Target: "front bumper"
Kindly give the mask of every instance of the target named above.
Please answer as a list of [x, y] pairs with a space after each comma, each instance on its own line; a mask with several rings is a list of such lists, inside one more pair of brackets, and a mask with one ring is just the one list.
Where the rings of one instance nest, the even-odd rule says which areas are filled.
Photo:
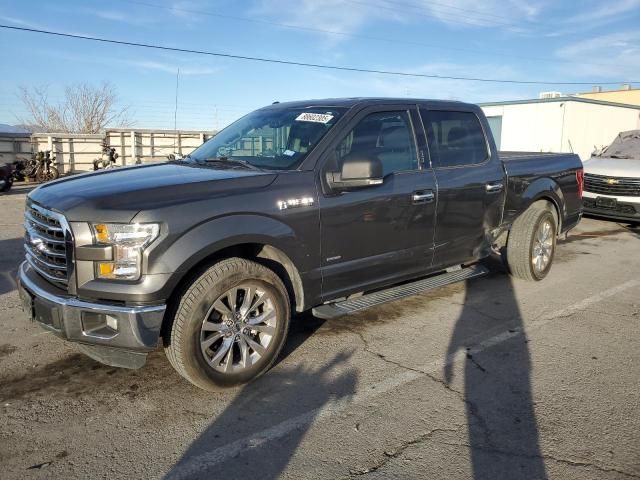
[[[640, 201], [636, 201], [638, 197], [631, 197], [631, 201], [623, 197], [616, 197], [594, 194], [590, 192], [586, 192], [583, 198], [584, 210], [584, 214], [600, 217], [618, 220], [634, 222], [640, 222]], [[615, 205], [611, 207], [602, 206], [597, 204], [597, 199], [600, 197], [610, 198], [616, 200]]]
[[47, 330], [68, 341], [77, 342], [81, 350], [89, 356], [103, 363], [117, 367], [138, 368], [144, 365], [147, 353], [156, 349], [166, 305], [129, 306], [83, 301], [71, 296], [65, 296], [58, 291], [54, 292], [52, 286], [38, 275], [27, 262], [23, 262], [19, 269], [17, 281], [19, 293], [25, 310], [31, 319]]

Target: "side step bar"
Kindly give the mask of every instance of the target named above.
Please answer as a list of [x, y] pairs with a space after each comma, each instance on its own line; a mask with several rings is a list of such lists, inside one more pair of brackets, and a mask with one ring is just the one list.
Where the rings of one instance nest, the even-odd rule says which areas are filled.
[[490, 271], [480, 264], [444, 273], [409, 283], [374, 292], [358, 297], [338, 302], [325, 304], [312, 309], [313, 315], [322, 319], [329, 319], [344, 315], [350, 314], [389, 302], [397, 300], [420, 293], [425, 292], [454, 283], [485, 275]]

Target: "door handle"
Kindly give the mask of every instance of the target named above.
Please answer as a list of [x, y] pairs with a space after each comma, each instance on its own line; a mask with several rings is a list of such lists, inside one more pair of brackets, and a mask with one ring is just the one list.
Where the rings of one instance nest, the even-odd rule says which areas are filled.
[[487, 193], [497, 193], [502, 191], [503, 187], [503, 183], [498, 182], [496, 183], [486, 183], [485, 188]]
[[427, 191], [415, 192], [412, 195], [412, 200], [414, 204], [429, 203], [433, 202], [435, 198], [435, 194], [431, 191]]

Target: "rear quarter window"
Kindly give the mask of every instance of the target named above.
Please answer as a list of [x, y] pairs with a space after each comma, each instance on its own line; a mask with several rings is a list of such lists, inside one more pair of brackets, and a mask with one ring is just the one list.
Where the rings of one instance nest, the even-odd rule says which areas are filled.
[[420, 109], [420, 113], [427, 130], [430, 152], [437, 167], [452, 167], [478, 164], [484, 162], [489, 156], [486, 139], [478, 117], [473, 112], [445, 111]]

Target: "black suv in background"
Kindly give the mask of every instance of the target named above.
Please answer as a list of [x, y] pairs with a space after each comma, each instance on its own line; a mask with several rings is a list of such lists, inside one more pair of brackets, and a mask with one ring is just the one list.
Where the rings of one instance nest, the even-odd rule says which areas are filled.
[[274, 363], [286, 339], [292, 312], [310, 310], [324, 318], [346, 314], [441, 285], [481, 275], [487, 271], [479, 262], [500, 244], [511, 274], [529, 280], [543, 280], [552, 265], [557, 235], [577, 225], [582, 215], [582, 164], [575, 154], [498, 154], [483, 112], [476, 105], [431, 100], [349, 98], [279, 103], [260, 109], [238, 120], [182, 160], [102, 171], [64, 179], [41, 186], [29, 194], [25, 214], [25, 260], [19, 271], [20, 290], [26, 312], [44, 327], [74, 343], [90, 356], [109, 365], [138, 368], [161, 339], [170, 362], [180, 374], [200, 388], [211, 389], [244, 383], [264, 373]]

